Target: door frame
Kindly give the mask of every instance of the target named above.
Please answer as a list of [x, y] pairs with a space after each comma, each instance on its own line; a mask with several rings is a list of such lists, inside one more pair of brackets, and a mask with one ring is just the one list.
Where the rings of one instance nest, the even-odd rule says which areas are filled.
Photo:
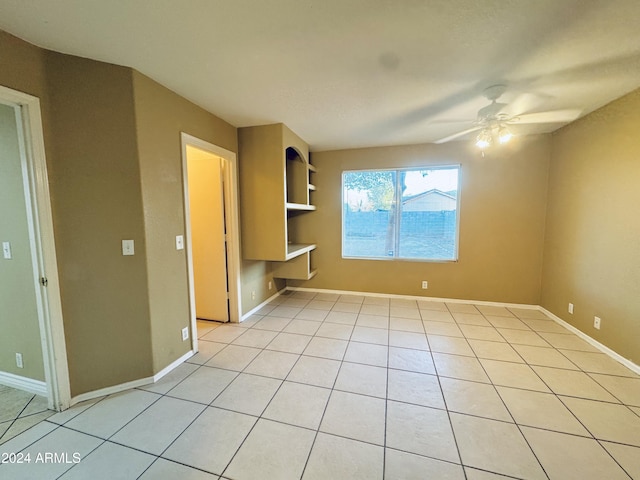
[[192, 346], [193, 352], [197, 351], [197, 330], [193, 262], [191, 236], [187, 166], [187, 146], [195, 147], [222, 158], [226, 164], [223, 172], [225, 225], [226, 229], [227, 269], [227, 276], [229, 295], [229, 318], [230, 322], [238, 323], [242, 317], [241, 304], [240, 253], [239, 242], [238, 175], [237, 154], [228, 150], [183, 132], [181, 132], [184, 217], [185, 221], [185, 247], [187, 262]]
[[60, 411], [70, 407], [71, 395], [58, 270], [47, 168], [44, 143], [43, 126], [39, 99], [34, 96], [5, 87], [0, 85], [0, 99], [6, 104], [16, 108], [16, 119], [18, 123], [20, 150], [30, 237], [31, 249], [35, 254], [33, 261], [34, 279], [36, 283], [36, 297], [46, 385], [49, 408]]

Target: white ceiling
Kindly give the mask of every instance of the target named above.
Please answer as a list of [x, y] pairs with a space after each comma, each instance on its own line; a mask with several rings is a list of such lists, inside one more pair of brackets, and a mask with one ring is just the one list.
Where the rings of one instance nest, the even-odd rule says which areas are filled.
[[[431, 142], [468, 127], [478, 109], [487, 104], [481, 93], [485, 87], [504, 82], [510, 87], [500, 100], [510, 102], [509, 113], [520, 114], [560, 109], [576, 109], [585, 114], [640, 86], [640, 0], [142, 0], [0, 0], [0, 28], [42, 47], [134, 68], [238, 127], [283, 121], [310, 144], [313, 150]], [[514, 127], [517, 134], [547, 132], [562, 127], [562, 123]], [[449, 124], [448, 120], [463, 120], [467, 123]]]

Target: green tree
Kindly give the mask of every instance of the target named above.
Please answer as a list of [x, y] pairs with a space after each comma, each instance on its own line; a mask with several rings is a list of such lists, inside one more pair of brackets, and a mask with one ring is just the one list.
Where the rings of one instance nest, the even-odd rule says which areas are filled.
[[348, 190], [355, 190], [366, 191], [370, 202], [374, 210], [383, 210], [389, 212], [385, 240], [385, 251], [392, 257], [396, 247], [395, 232], [398, 227], [396, 224], [399, 213], [399, 207], [398, 203], [401, 202], [403, 192], [406, 188], [405, 182], [406, 172], [401, 170], [397, 173], [400, 175], [399, 181], [400, 191], [396, 192], [396, 171], [365, 171], [349, 172], [345, 177], [345, 188]]
[[368, 198], [374, 210], [390, 210], [393, 204], [395, 181], [395, 172], [389, 171], [358, 171], [356, 172], [348, 172], [345, 176], [345, 180], [344, 185], [347, 190], [357, 190], [367, 192]]

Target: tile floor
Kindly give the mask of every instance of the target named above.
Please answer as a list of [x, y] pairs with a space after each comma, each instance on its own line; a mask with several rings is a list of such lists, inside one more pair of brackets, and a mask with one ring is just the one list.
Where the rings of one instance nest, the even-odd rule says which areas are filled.
[[56, 412], [47, 409], [47, 399], [41, 396], [26, 392], [2, 385], [0, 385], [0, 445], [40, 422]]
[[[408, 479], [483, 480], [513, 478], [528, 479], [640, 479], [640, 377], [535, 310], [371, 297], [297, 292], [282, 296], [240, 325], [200, 324], [200, 352], [156, 384], [80, 405], [52, 416], [0, 446], [0, 452], [31, 453], [32, 464], [0, 464], [0, 478], [90, 479]], [[45, 452], [58, 453], [58, 461], [46, 463], [32, 461]]]

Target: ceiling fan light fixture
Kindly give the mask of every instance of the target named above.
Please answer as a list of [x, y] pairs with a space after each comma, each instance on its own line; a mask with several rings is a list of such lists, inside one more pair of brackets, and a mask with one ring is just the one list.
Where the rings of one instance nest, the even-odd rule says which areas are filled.
[[500, 144], [504, 144], [508, 142], [512, 138], [513, 134], [511, 132], [505, 125], [501, 125], [498, 131], [498, 139]]
[[476, 146], [482, 149], [486, 148], [490, 146], [492, 142], [492, 137], [491, 132], [487, 129], [483, 129], [477, 137], [476, 140]]

